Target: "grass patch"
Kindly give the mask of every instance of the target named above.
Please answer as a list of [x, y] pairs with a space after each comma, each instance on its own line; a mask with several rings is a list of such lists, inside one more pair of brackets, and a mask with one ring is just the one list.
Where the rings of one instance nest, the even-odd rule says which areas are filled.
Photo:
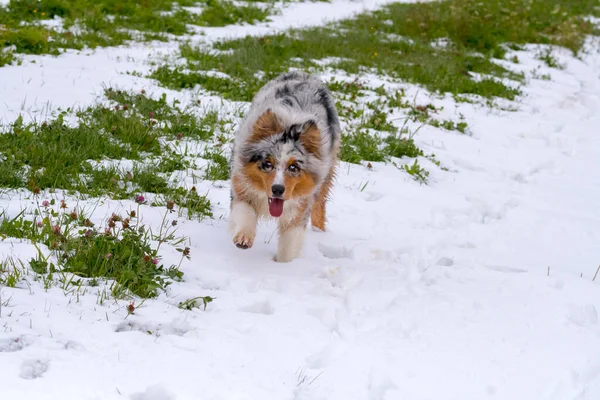
[[384, 137], [369, 132], [365, 129], [359, 129], [342, 137], [342, 145], [340, 151], [340, 160], [351, 163], [359, 163], [364, 160], [378, 162], [388, 161], [392, 157], [400, 158], [405, 157], [415, 158], [424, 155], [422, 151], [416, 146], [413, 139], [398, 135], [392, 135]]
[[[386, 91], [384, 87], [371, 88], [356, 79], [350, 82], [330, 81], [329, 88], [337, 95], [337, 107], [343, 120], [349, 125], [351, 133], [343, 135], [340, 156], [342, 161], [353, 163], [359, 163], [363, 161], [386, 162], [395, 163], [392, 158], [415, 158], [426, 155], [416, 145], [413, 139], [418, 130], [411, 132], [407, 125], [409, 121], [424, 123], [436, 126], [444, 126], [449, 129], [460, 131], [466, 129], [466, 123], [462, 122], [456, 124], [452, 121], [446, 121], [440, 122], [429, 114], [441, 111], [431, 104], [425, 106], [417, 105], [408, 101], [403, 90]], [[405, 165], [402, 169], [420, 183], [427, 183], [429, 172], [419, 166], [417, 159], [411, 168]], [[409, 109], [403, 125], [400, 129], [389, 119], [389, 114], [399, 108]], [[360, 99], [373, 92], [378, 95], [379, 99], [375, 101], [365, 102]], [[435, 164], [441, 168], [440, 162], [436, 160], [434, 155], [427, 156]], [[364, 106], [359, 109], [358, 104]]]
[[[211, 216], [210, 204], [205, 196], [178, 187], [169, 179], [171, 172], [184, 170], [191, 166], [189, 158], [195, 155], [181, 145], [183, 140], [194, 142], [211, 140], [227, 121], [220, 119], [215, 111], [205, 112], [198, 118], [200, 104], [181, 108], [178, 102], [168, 103], [165, 95], [156, 100], [143, 93], [123, 92], [107, 88], [106, 95], [114, 106], [97, 105], [75, 112], [63, 112], [48, 122], [25, 124], [20, 116], [0, 137], [0, 187], [13, 188], [27, 188], [35, 193], [45, 189], [60, 189], [92, 196], [108, 196], [112, 198], [133, 198], [138, 192], [153, 193], [160, 198], [175, 200], [179, 206], [185, 208], [190, 216]], [[75, 126], [66, 122], [68, 117], [76, 117]]]
[[222, 151], [212, 149], [205, 152], [203, 156], [204, 159], [210, 160], [206, 170], [205, 178], [212, 181], [221, 180], [228, 180], [230, 173], [230, 169], [228, 160]]
[[0, 51], [0, 67], [1, 67], [8, 64], [12, 64], [13, 62], [17, 60], [12, 50], [6, 49], [2, 50], [1, 48]]
[[[214, 46], [216, 50], [226, 50], [215, 53], [205, 47], [181, 46], [181, 55], [189, 61], [186, 70], [161, 66], [150, 75], [169, 87], [178, 89], [200, 85], [231, 100], [250, 101], [254, 93], [270, 79], [292, 67], [316, 70], [325, 68], [316, 60], [333, 59], [328, 65], [354, 74], [366, 68], [373, 68], [384, 74], [427, 87], [430, 91], [457, 94], [475, 94], [486, 98], [499, 97], [514, 99], [519, 92], [488, 75], [522, 81], [522, 76], [512, 73], [493, 62], [492, 58], [504, 58], [507, 46], [529, 43], [552, 44], [567, 47], [575, 52], [579, 51], [587, 34], [593, 33], [593, 26], [583, 18], [588, 15], [599, 14], [595, 0], [492, 0], [483, 2], [476, 0], [451, 0], [408, 4], [392, 4], [377, 11], [323, 27], [293, 30], [280, 34], [223, 41]], [[208, 77], [201, 72], [215, 70], [229, 75], [230, 79]], [[447, 39], [447, 46], [438, 45], [440, 39]], [[482, 79], [475, 79], [475, 74], [483, 75]]]
[[[148, 76], [159, 81], [166, 87], [177, 90], [194, 88], [197, 84], [208, 91], [217, 93], [226, 99], [236, 101], [250, 101], [256, 92], [266, 81], [252, 77], [246, 82], [241, 78], [226, 78], [208, 75], [204, 72], [185, 71], [181, 68], [162, 65], [155, 70]], [[187, 45], [183, 45], [182, 49], [189, 48], [191, 52], [195, 51]], [[211, 59], [211, 64], [215, 61]], [[208, 64], [202, 64], [201, 65], [208, 66]], [[218, 64], [213, 66], [218, 68]]]
[[[334, 92], [337, 98], [336, 106], [342, 119], [361, 119], [360, 126], [382, 131], [396, 132], [397, 128], [388, 119], [388, 114], [398, 109], [408, 109], [407, 115], [410, 121], [465, 133], [468, 126], [462, 115], [459, 122], [448, 120], [439, 120], [434, 116], [442, 110], [430, 103], [424, 105], [409, 101], [404, 90], [386, 90], [383, 85], [376, 88], [370, 88], [357, 79], [351, 82], [340, 82], [335, 80], [328, 82], [329, 89]], [[365, 96], [370, 92], [380, 97], [377, 101], [363, 102], [364, 106], [373, 112], [365, 117], [365, 109], [357, 107], [360, 98]]]
[[[148, 96], [145, 92], [135, 93], [108, 88], [105, 93], [107, 98], [117, 103], [115, 111], [124, 111], [125, 113], [115, 112], [106, 112], [107, 109], [100, 109], [101, 113], [104, 113], [108, 121], [101, 122], [106, 126], [115, 126], [124, 120], [131, 119], [133, 110], [136, 116], [147, 117], [151, 121], [150, 125], [156, 128], [159, 122], [159, 135], [166, 136], [171, 139], [191, 138], [201, 140], [207, 140], [213, 137], [215, 131], [221, 122], [216, 111], [212, 110], [207, 112], [199, 119], [196, 114], [201, 104], [197, 103], [186, 109], [182, 109], [178, 100], [168, 103], [166, 94], [162, 94], [158, 101]], [[97, 117], [96, 113], [91, 117]]]
[[[273, 7], [261, 7], [251, 4], [238, 5], [229, 0], [157, 0], [147, 1], [123, 0], [119, 1], [111, 0], [94, 1], [90, 0], [11, 0], [6, 6], [0, 6], [0, 48], [14, 46], [16, 53], [33, 54], [58, 54], [65, 48], [78, 49], [120, 45], [129, 39], [146, 40], [166, 40], [168, 34], [180, 36], [192, 32], [187, 25], [214, 26], [265, 21], [273, 11]], [[0, 66], [10, 63], [12, 59], [11, 53], [0, 55]], [[55, 18], [62, 18], [58, 28], [50, 28], [46, 22]], [[183, 7], [199, 5], [203, 10], [198, 14]]]
[[359, 164], [362, 160], [371, 161], [385, 161], [386, 157], [381, 148], [382, 140], [380, 137], [370, 134], [365, 130], [359, 130], [349, 134], [342, 136], [342, 144], [340, 150], [340, 159], [346, 162]]
[[191, 18], [190, 23], [201, 26], [223, 26], [244, 23], [253, 23], [266, 21], [268, 16], [272, 13], [272, 7], [259, 7], [251, 4], [237, 5], [228, 0], [204, 0], [202, 12], [196, 17]]
[[[115, 280], [111, 291], [120, 296], [127, 292], [142, 297], [154, 297], [174, 281], [180, 281], [183, 275], [176, 265], [165, 268], [158, 255], [158, 247], [151, 246], [152, 235], [145, 226], [138, 224], [139, 215], [134, 211], [123, 217], [113, 214], [108, 220], [104, 228], [97, 228], [81, 213], [74, 210], [69, 212], [66, 203], [62, 202], [54, 208], [54, 202], [44, 201], [38, 210], [34, 220], [27, 219], [21, 214], [11, 219], [0, 216], [0, 236], [31, 240], [37, 248], [42, 244], [49, 249], [53, 257], [45, 256], [40, 252], [37, 258], [32, 258], [29, 262], [30, 268], [38, 275], [45, 275], [46, 282], [53, 281], [53, 274], [61, 274], [63, 281], [68, 279], [69, 285], [82, 285], [81, 281], [77, 282], [72, 278], [66, 278], [63, 273], [70, 273], [83, 278], [89, 278], [90, 285], [99, 278]], [[12, 267], [12, 273], [2, 280], [8, 286], [19, 277], [14, 275], [20, 269]], [[180, 249], [183, 257], [189, 257], [189, 249]]]
[[196, 218], [201, 218], [207, 216], [212, 217], [211, 205], [209, 199], [204, 195], [199, 194], [194, 186], [189, 190], [180, 187], [171, 189], [166, 191], [153, 202], [152, 205], [157, 206], [168, 206], [172, 202], [180, 207], [180, 209], [186, 211], [186, 217], [191, 219]]

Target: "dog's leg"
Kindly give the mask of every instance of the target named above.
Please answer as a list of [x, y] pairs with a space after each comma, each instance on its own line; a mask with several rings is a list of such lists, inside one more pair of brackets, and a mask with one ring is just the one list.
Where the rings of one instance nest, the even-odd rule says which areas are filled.
[[279, 228], [278, 252], [275, 261], [284, 263], [292, 260], [299, 255], [303, 247], [306, 229], [306, 225], [304, 224], [292, 226], [285, 226], [280, 223]]
[[320, 189], [316, 195], [311, 214], [311, 223], [313, 227], [323, 231], [325, 230], [326, 216], [326, 205], [333, 183], [335, 175], [335, 166], [332, 166], [322, 185]]
[[252, 247], [256, 234], [256, 228], [258, 220], [257, 214], [254, 208], [247, 202], [238, 200], [234, 200], [231, 207], [229, 222], [229, 230], [234, 234], [233, 241], [238, 248], [247, 249]]
[[275, 261], [280, 262], [288, 262], [299, 256], [303, 246], [309, 216], [310, 204], [310, 199], [305, 199], [300, 202], [297, 208], [293, 211], [290, 219], [286, 219], [280, 218], [278, 224], [278, 230], [279, 234], [278, 243], [278, 252]]

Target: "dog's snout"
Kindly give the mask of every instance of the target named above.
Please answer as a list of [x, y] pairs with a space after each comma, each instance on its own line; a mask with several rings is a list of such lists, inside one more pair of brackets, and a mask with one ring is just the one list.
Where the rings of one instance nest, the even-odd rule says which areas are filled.
[[284, 185], [276, 184], [272, 186], [272, 192], [274, 197], [281, 197], [285, 191], [285, 189]]

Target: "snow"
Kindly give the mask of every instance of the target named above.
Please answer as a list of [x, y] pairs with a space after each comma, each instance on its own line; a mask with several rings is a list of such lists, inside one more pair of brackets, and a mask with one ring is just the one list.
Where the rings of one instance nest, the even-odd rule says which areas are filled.
[[[28, 279], [28, 285], [0, 288], [0, 379], [2, 398], [61, 399], [144, 400], [205, 399], [348, 400], [500, 399], [593, 400], [600, 398], [600, 280], [591, 281], [600, 261], [600, 80], [600, 55], [595, 49], [579, 59], [560, 53], [563, 70], [545, 68], [535, 57], [535, 46], [517, 53], [521, 63], [510, 68], [551, 74], [551, 81], [530, 79], [514, 112], [437, 98], [414, 86], [401, 85], [437, 105], [444, 105], [444, 118], [465, 115], [472, 137], [425, 126], [414, 138], [425, 153], [434, 152], [449, 173], [421, 162], [431, 173], [429, 185], [419, 185], [391, 164], [373, 163], [373, 168], [343, 164], [329, 209], [328, 232], [309, 232], [302, 257], [286, 265], [270, 261], [276, 249], [273, 224], [261, 224], [254, 248], [244, 252], [233, 247], [225, 224], [229, 208], [229, 186], [200, 182], [198, 191], [208, 190], [216, 218], [201, 222], [180, 220], [180, 234], [190, 238], [191, 261], [184, 260], [185, 282], [172, 285], [167, 294], [139, 305], [133, 315], [127, 315], [125, 300], [101, 302], [95, 291], [77, 295]], [[90, 104], [102, 91], [103, 84], [168, 93], [170, 98], [203, 95], [168, 91], [149, 80], [121, 74], [128, 70], [146, 71], [148, 54], [173, 51], [172, 45], [97, 50], [54, 57], [26, 57], [36, 63], [0, 68], [0, 121], [8, 122], [24, 111], [37, 120], [56, 108]], [[293, 5], [270, 26], [280, 28], [314, 19], [309, 10], [339, 17], [377, 2], [337, 2]], [[105, 221], [110, 212], [135, 208], [133, 201], [84, 201], [64, 195], [71, 208], [76, 203], [94, 208], [94, 222]], [[0, 240], [0, 259], [13, 254], [27, 261], [37, 251], [25, 242]], [[0, 193], [0, 207], [12, 216], [33, 203], [22, 193]], [[180, 301], [207, 294], [216, 298], [205, 310], [186, 311], [176, 307]], [[163, 210], [142, 206], [143, 222], [159, 227]], [[248, 27], [210, 31], [211, 36], [261, 32], [265, 28]], [[167, 246], [162, 253], [166, 265], [179, 262], [179, 253]], [[367, 77], [375, 86], [379, 77]]]

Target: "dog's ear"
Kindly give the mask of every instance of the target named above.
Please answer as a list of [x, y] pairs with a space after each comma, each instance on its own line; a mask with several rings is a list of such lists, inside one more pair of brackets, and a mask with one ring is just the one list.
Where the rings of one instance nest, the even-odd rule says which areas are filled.
[[299, 137], [300, 142], [301, 142], [306, 150], [314, 155], [319, 158], [321, 157], [320, 151], [321, 147], [321, 135], [319, 130], [314, 120], [309, 120], [302, 125], [301, 129], [301, 133]]
[[271, 109], [267, 109], [255, 122], [253, 128], [253, 133], [249, 141], [258, 142], [267, 137], [281, 132], [282, 128], [280, 123], [275, 113]]

